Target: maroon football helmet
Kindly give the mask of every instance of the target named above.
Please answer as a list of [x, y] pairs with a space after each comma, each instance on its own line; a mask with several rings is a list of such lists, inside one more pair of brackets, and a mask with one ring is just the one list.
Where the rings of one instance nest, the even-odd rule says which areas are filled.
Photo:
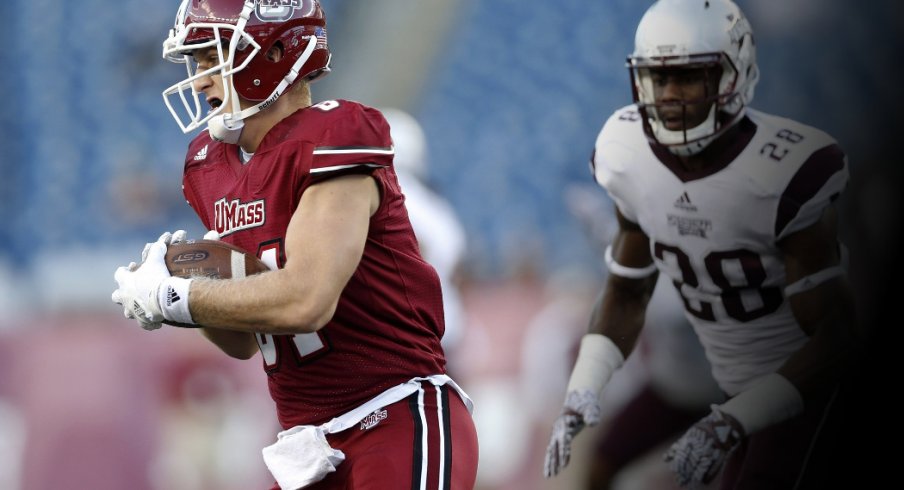
[[[189, 77], [163, 91], [164, 100], [183, 132], [191, 132], [218, 115], [227, 128], [240, 127], [241, 121], [271, 104], [299, 79], [313, 80], [329, 72], [330, 52], [328, 47], [325, 16], [318, 0], [183, 0], [176, 15], [175, 23], [163, 45], [163, 57], [170, 61], [186, 64]], [[200, 77], [222, 75], [226, 100], [219, 106], [205, 114], [198, 94], [192, 84]], [[219, 63], [202, 71], [197, 69], [191, 54], [195, 49], [217, 47]], [[264, 54], [278, 43], [284, 55], [277, 61], [270, 60]], [[259, 104], [242, 110], [236, 95]], [[170, 101], [178, 95], [184, 111], [176, 110]]]

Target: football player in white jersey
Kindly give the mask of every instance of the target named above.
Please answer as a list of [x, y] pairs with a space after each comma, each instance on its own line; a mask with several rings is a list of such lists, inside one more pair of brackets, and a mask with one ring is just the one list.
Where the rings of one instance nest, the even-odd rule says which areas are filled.
[[659, 273], [667, 275], [681, 295], [687, 315], [706, 350], [715, 378], [728, 397], [673, 444], [664, 457], [682, 487], [711, 482], [721, 472], [720, 488], [793, 488], [803, 480], [816, 478], [806, 463], [845, 369], [851, 365], [857, 344], [852, 296], [844, 275], [844, 253], [837, 236], [834, 202], [849, 180], [846, 156], [831, 137], [816, 128], [748, 108], [758, 77], [752, 28], [740, 10], [731, 0], [659, 0], [647, 10], [636, 30], [635, 50], [628, 58], [635, 104], [615, 111], [597, 138], [591, 164], [594, 176], [614, 200], [619, 227], [606, 256], [609, 273], [606, 286], [592, 314], [547, 451], [544, 475], [557, 475], [569, 461], [571, 440], [583, 427], [600, 421], [599, 395], [611, 376], [632, 350], [644, 321], [647, 303]]

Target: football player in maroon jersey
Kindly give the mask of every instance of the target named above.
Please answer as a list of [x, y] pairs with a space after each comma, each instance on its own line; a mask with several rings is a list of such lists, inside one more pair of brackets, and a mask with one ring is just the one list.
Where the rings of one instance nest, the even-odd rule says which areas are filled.
[[420, 255], [393, 166], [393, 148], [388, 125], [379, 111], [347, 99], [312, 103], [310, 83], [331, 70], [325, 16], [318, 1], [184, 0], [162, 51], [166, 59], [187, 65], [189, 77], [164, 91], [165, 103], [184, 132], [207, 127], [188, 145], [182, 186], [187, 200], [212, 235], [257, 255], [273, 270], [250, 277], [227, 280], [171, 278], [162, 260], [168, 244], [185, 238], [183, 233], [166, 233], [147, 247], [141, 264], [117, 269], [113, 300], [146, 329], [158, 328], [164, 320], [198, 325], [203, 335], [231, 356], [248, 360], [259, 350], [282, 428], [276, 443], [264, 449], [264, 460], [281, 488], [471, 489], [475, 484], [478, 450], [469, 397], [445, 373], [445, 358], [440, 342], [444, 329], [441, 288], [436, 272]]

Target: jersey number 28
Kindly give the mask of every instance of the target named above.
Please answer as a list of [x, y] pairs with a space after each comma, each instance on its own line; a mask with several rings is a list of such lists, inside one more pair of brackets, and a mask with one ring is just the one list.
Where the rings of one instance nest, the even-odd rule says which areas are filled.
[[[705, 271], [714, 283], [722, 290], [721, 301], [728, 316], [743, 323], [769, 314], [777, 310], [783, 302], [781, 290], [777, 287], [761, 287], [766, 278], [766, 270], [759, 255], [749, 250], [739, 249], [728, 251], [712, 251], [704, 259]], [[683, 279], [674, 281], [675, 287], [681, 294], [686, 310], [691, 314], [703, 320], [716, 321], [712, 303], [700, 300], [698, 307], [691, 303], [691, 299], [682, 291], [682, 285], [686, 284], [693, 289], [699, 287], [699, 278], [693, 267], [689, 256], [678, 247], [657, 242], [653, 242], [654, 255], [663, 262], [667, 255], [672, 255], [679, 268]], [[761, 305], [755, 307], [747, 307], [741, 298], [745, 291], [754, 291], [759, 295]], [[741, 269], [745, 284], [732, 283], [725, 270], [732, 267]]]

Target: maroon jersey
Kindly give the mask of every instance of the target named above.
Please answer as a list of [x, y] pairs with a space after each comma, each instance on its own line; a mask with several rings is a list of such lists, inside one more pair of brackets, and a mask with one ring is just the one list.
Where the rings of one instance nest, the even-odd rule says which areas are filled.
[[388, 388], [418, 376], [445, 373], [445, 361], [440, 341], [444, 328], [440, 282], [434, 269], [421, 258], [392, 163], [392, 147], [388, 125], [379, 111], [348, 100], [322, 102], [294, 113], [269, 130], [249, 163], [242, 165], [237, 146], [214, 141], [205, 131], [192, 141], [186, 158], [183, 185], [185, 197], [207, 228], [218, 230], [223, 240], [255, 253], [272, 267], [282, 267], [285, 261], [284, 244], [286, 229], [305, 189], [323, 179], [348, 173], [370, 173], [380, 188], [381, 204], [372, 217], [361, 262], [342, 293], [334, 317], [317, 333], [289, 335], [256, 335], [281, 425], [285, 428], [303, 424], [318, 424], [351, 410]]

